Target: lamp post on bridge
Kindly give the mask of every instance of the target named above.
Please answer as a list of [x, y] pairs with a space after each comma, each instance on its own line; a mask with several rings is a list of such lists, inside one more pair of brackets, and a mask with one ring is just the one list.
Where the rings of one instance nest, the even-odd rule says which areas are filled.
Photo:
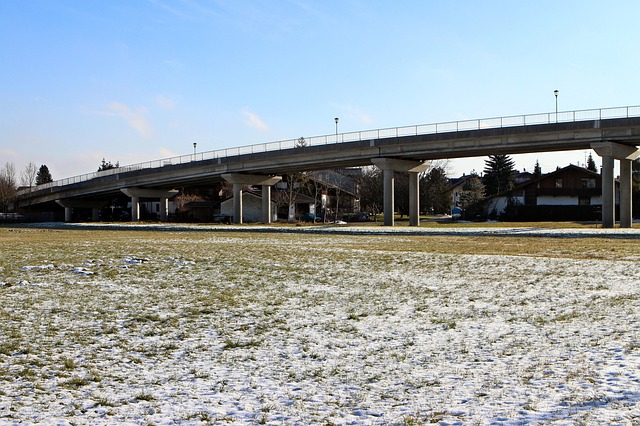
[[338, 141], [338, 127], [339, 117], [335, 117], [335, 121], [336, 129], [336, 144]]
[[195, 159], [196, 154], [197, 142], [194, 142], [193, 144], [194, 154], [194, 161]]
[[555, 96], [555, 108], [556, 124], [558, 121], [558, 95], [559, 91], [557, 89], [553, 92]]

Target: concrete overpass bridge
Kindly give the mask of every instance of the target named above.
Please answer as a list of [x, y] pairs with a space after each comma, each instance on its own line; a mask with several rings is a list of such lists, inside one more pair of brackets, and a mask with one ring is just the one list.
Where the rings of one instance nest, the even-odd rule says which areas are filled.
[[135, 164], [63, 179], [18, 192], [18, 202], [20, 207], [56, 202], [65, 208], [65, 218], [69, 219], [73, 207], [99, 207], [115, 195], [123, 193], [132, 198], [132, 220], [139, 220], [139, 198], [161, 199], [161, 219], [166, 220], [169, 198], [177, 193], [176, 188], [190, 185], [226, 181], [234, 186], [234, 221], [240, 224], [242, 216], [242, 185], [261, 185], [263, 193], [263, 221], [270, 223], [270, 189], [285, 173], [370, 165], [375, 164], [384, 171], [384, 225], [393, 225], [395, 172], [410, 172], [410, 225], [419, 226], [418, 174], [427, 169], [431, 160], [493, 155], [592, 149], [602, 157], [603, 202], [602, 219], [603, 227], [613, 227], [615, 219], [614, 160], [620, 161], [620, 223], [622, 227], [631, 227], [631, 164], [640, 154], [640, 106], [633, 106], [480, 119], [382, 129], [313, 137], [301, 141], [296, 139], [198, 153]]

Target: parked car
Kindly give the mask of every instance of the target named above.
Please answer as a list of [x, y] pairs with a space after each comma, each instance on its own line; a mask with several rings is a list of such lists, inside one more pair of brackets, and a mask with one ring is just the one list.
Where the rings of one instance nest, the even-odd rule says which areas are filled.
[[231, 224], [232, 220], [232, 216], [223, 214], [214, 214], [212, 219], [214, 223], [218, 223]]
[[370, 213], [366, 212], [359, 212], [351, 214], [345, 215], [344, 215], [342, 219], [347, 222], [365, 222], [370, 220]]
[[317, 218], [314, 213], [303, 213], [303, 214], [299, 216], [298, 220], [302, 222], [316, 222]]

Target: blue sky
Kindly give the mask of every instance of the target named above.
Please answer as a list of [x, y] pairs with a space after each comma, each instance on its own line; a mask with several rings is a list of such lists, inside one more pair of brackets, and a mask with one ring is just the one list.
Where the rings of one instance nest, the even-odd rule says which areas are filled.
[[[479, 118], [555, 111], [554, 89], [559, 90], [558, 104], [560, 111], [632, 105], [640, 105], [640, 57], [638, 53], [640, 1], [540, 0], [533, 2], [485, 0], [452, 1], [160, 0], [0, 0], [0, 164], [13, 161], [19, 173], [28, 162], [48, 165], [55, 179], [95, 171], [102, 159], [127, 164], [191, 153], [195, 141], [200, 151], [335, 133], [334, 117], [340, 117], [339, 132]], [[532, 170], [537, 158], [546, 173], [566, 164], [584, 162], [585, 152], [516, 155], [517, 168]], [[449, 168], [452, 175], [483, 170], [483, 158], [454, 161]]]

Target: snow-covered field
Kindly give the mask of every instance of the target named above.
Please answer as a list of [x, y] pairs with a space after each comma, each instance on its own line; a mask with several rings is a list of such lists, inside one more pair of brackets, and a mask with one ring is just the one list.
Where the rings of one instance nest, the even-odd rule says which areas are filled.
[[640, 425], [640, 234], [637, 230], [613, 232], [603, 240], [596, 231], [571, 231], [505, 230], [463, 231], [377, 232], [357, 230], [321, 233], [221, 232], [178, 230], [95, 230], [0, 228], [0, 424], [408, 424], [609, 424]]

